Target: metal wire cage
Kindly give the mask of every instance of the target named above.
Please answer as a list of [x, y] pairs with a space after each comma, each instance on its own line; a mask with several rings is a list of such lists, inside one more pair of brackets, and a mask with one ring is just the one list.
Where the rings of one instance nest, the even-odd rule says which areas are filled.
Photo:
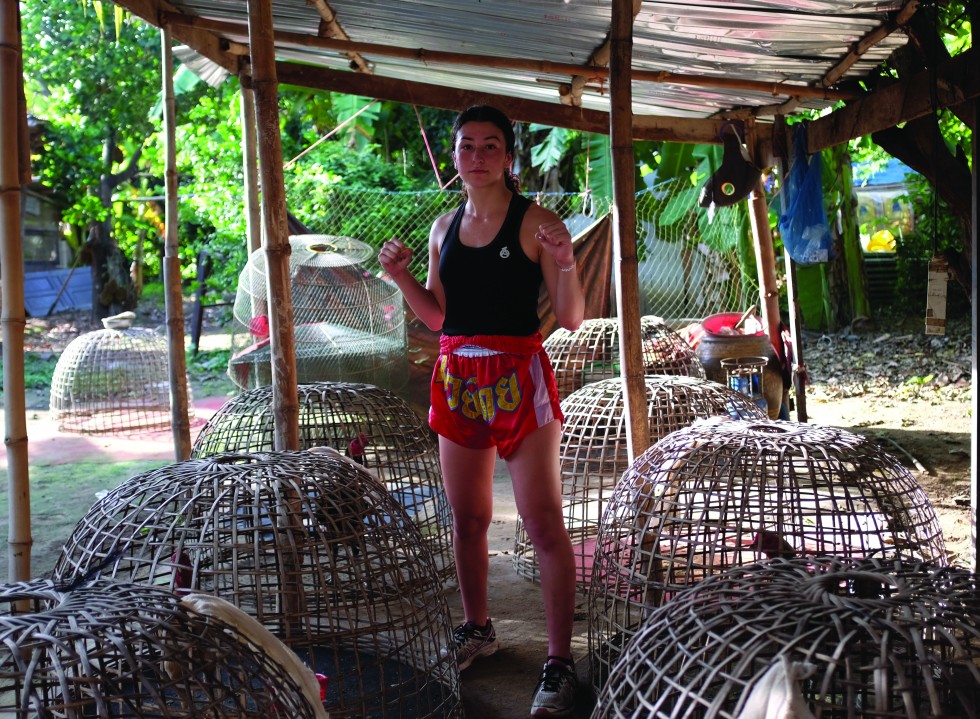
[[46, 580], [0, 585], [0, 714], [5, 717], [91, 717], [218, 718], [327, 717], [320, 702], [313, 673], [297, 661], [285, 665], [280, 658], [287, 650], [279, 643], [279, 654], [269, 642], [258, 644], [236, 626], [212, 615], [202, 614], [169, 591], [160, 588], [99, 580], [71, 589]]
[[50, 397], [51, 417], [61, 431], [92, 434], [147, 430], [169, 425], [172, 421], [167, 339], [148, 328], [98, 329], [81, 335], [69, 343], [58, 359], [52, 378]]
[[977, 717], [980, 706], [980, 600], [975, 573], [916, 561], [817, 557], [765, 560], [717, 574], [682, 592], [652, 614], [618, 660], [598, 698], [592, 719], [689, 717], [695, 719], [774, 716], [819, 719]]
[[[329, 380], [337, 381], [368, 382], [400, 393], [408, 382], [407, 339], [402, 295], [395, 285], [371, 274], [362, 265], [374, 252], [369, 245], [351, 238], [325, 235], [296, 235], [290, 237], [290, 286], [293, 316], [297, 380], [301, 383]], [[270, 385], [272, 376], [266, 260], [264, 250], [256, 250], [250, 256], [239, 280], [233, 312], [232, 351], [228, 372], [230, 378], [241, 389]]]
[[[618, 481], [629, 466], [625, 402], [621, 378], [595, 381], [574, 392], [561, 402], [564, 418], [560, 454], [564, 519], [573, 543], [576, 560], [576, 584], [580, 591], [586, 592], [591, 579], [595, 544], [604, 507]], [[697, 420], [721, 415], [741, 419], [766, 419], [765, 411], [738, 392], [715, 382], [688, 376], [650, 375], [644, 377], [646, 393], [650, 443], [654, 444], [666, 435], [689, 425]], [[534, 581], [540, 581], [540, 565], [523, 521], [519, 516], [515, 536], [514, 565], [518, 574]]]
[[838, 429], [778, 420], [730, 421], [716, 418], [697, 422], [664, 438], [633, 461], [615, 488], [602, 515], [589, 590], [589, 640], [595, 686], [599, 687], [623, 648], [651, 611], [682, 589], [729, 568], [767, 557], [806, 555], [889, 558], [898, 556], [943, 564], [948, 563], [938, 519], [921, 486], [898, 460], [864, 437]]
[[55, 581], [69, 581], [103, 565], [103, 576], [213, 595], [231, 602], [267, 628], [314, 670], [330, 679], [325, 704], [332, 717], [456, 717], [461, 710], [457, 665], [454, 657], [448, 605], [430, 553], [417, 526], [377, 479], [356, 463], [329, 450], [271, 452], [190, 459], [137, 475], [108, 493], [81, 519], [67, 541], [54, 569]]
[[[548, 355], [554, 370], [560, 398], [564, 398], [587, 384], [600, 380], [620, 376], [619, 322], [617, 318], [585, 319], [576, 331], [558, 328], [544, 340], [543, 346]], [[661, 318], [650, 315], [640, 317], [641, 347], [644, 373], [651, 376], [656, 374], [705, 377], [703, 366], [693, 350], [681, 336], [666, 326]]]
[[[298, 385], [300, 449], [332, 447], [370, 469], [417, 524], [435, 561], [439, 578], [445, 582], [455, 577], [455, 565], [452, 547], [452, 516], [443, 487], [437, 447], [433, 434], [407, 402], [388, 390], [363, 383], [323, 382]], [[227, 453], [269, 452], [275, 449], [272, 388], [267, 386], [248, 390], [226, 402], [208, 421], [198, 434], [191, 452], [193, 458]]]

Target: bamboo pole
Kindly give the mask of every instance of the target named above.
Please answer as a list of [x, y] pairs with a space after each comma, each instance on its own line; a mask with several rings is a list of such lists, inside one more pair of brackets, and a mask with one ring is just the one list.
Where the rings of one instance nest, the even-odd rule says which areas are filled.
[[[980, 220], [980, 181], [978, 181], [978, 169], [980, 161], [980, 147], [974, 129], [972, 147], [972, 189], [973, 193], [972, 208], [972, 240], [970, 252], [971, 276], [971, 349], [972, 362], [971, 383], [971, 411], [973, 419], [971, 431], [971, 531], [972, 546], [971, 568], [974, 572], [978, 571], [977, 510], [978, 504], [978, 468], [980, 464], [977, 420], [980, 403], [978, 399], [978, 365], [977, 361], [978, 347], [978, 303], [980, 296], [978, 289], [978, 261], [980, 254], [978, 243]], [[973, 47], [977, 46], [977, 29], [980, 24], [980, 5], [974, 2], [971, 12], [972, 41]], [[980, 117], [980, 97], [973, 100], [974, 118]]]
[[760, 288], [760, 304], [763, 324], [777, 357], [782, 359], [784, 355], [781, 345], [780, 320], [778, 290], [775, 270], [776, 262], [770, 226], [768, 209], [762, 177], [760, 175], [748, 199], [750, 210], [750, 223], [753, 234], [755, 254]]
[[259, 200], [259, 178], [257, 164], [257, 147], [255, 107], [253, 90], [248, 86], [248, 82], [243, 82], [240, 75], [241, 106], [240, 121], [242, 128], [242, 143], [246, 223], [249, 254], [262, 248], [262, 229], [261, 208]]
[[283, 161], [279, 121], [278, 82], [276, 77], [271, 0], [249, 0], [248, 7], [252, 71], [252, 85], [255, 95], [259, 166], [262, 195], [265, 255], [267, 271], [273, 392], [274, 444], [277, 450], [299, 450], [299, 414], [289, 266], [290, 250], [284, 184], [282, 172]]
[[24, 379], [24, 335], [26, 323], [24, 304], [24, 281], [21, 216], [21, 187], [24, 174], [21, 167], [22, 145], [27, 136], [23, 129], [26, 119], [24, 115], [19, 8], [17, 0], [0, 0], [0, 146], [8, 149], [0, 155], [0, 267], [2, 271], [2, 335], [3, 381], [9, 506], [8, 549], [8, 576], [10, 581], [28, 580], [31, 576], [31, 550], [32, 544], [28, 444]]
[[801, 422], [808, 422], [808, 415], [806, 397], [806, 386], [807, 376], [805, 366], [801, 327], [801, 315], [795, 263], [787, 250], [784, 249], [784, 259], [786, 278], [790, 328], [790, 334], [792, 339], [793, 359], [791, 379], [795, 397], [796, 421]]
[[632, 137], [632, 118], [631, 67], [633, 11], [633, 0], [614, 0], [612, 7], [610, 58], [610, 136], [613, 171], [613, 242], [620, 338], [620, 365], [623, 385], [627, 435], [627, 450], [630, 463], [648, 447], [650, 440], [650, 432], [640, 339], [639, 285], [636, 234], [634, 157]]
[[171, 406], [172, 428], [176, 461], [190, 459], [191, 449], [184, 328], [183, 300], [178, 242], [177, 180], [175, 137], [175, 99], [173, 81], [173, 65], [171, 31], [165, 24], [161, 29], [162, 67], [162, 89], [164, 97], [165, 207], [165, 234], [164, 275], [166, 319], [168, 340], [168, 360]]

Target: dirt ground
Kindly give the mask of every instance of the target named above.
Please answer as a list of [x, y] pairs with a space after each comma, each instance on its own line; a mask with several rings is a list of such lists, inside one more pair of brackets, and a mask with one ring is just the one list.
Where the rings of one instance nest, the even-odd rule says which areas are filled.
[[[923, 486], [939, 517], [951, 563], [971, 567], [970, 478], [971, 429], [976, 425], [970, 410], [970, 327], [965, 321], [952, 324], [946, 337], [928, 338], [913, 326], [889, 328], [867, 325], [828, 335], [806, 334], [802, 355], [811, 377], [805, 401], [809, 422], [846, 429], [873, 439], [903, 462]], [[495, 483], [495, 515], [490, 534], [490, 607], [503, 648], [494, 656], [478, 661], [463, 675], [462, 694], [467, 716], [488, 719], [526, 717], [532, 690], [546, 652], [546, 637], [538, 587], [515, 572], [512, 557], [517, 517], [508, 475], [499, 462]], [[61, 435], [48, 421], [46, 393], [29, 393], [28, 430], [32, 463], [69, 464], [82, 460], [159, 463], [173, 460], [170, 431], [125, 437], [102, 438]], [[588, 626], [585, 596], [578, 596], [573, 648], [582, 679], [587, 679]], [[49, 536], [34, 535], [37, 577], [53, 565], [60, 539], [57, 524]], [[195, 387], [196, 415], [195, 432], [226, 397], [207, 397], [204, 388]], [[53, 326], [33, 335], [62, 345], [75, 334]], [[95, 497], [66, 512], [60, 529], [66, 534]], [[0, 517], [1, 571], [6, 574], [6, 515]], [[583, 689], [578, 717], [589, 717], [594, 699]], [[457, 592], [450, 590], [447, 596], [454, 618], [462, 615]], [[1, 488], [0, 499], [6, 501], [6, 488]]]

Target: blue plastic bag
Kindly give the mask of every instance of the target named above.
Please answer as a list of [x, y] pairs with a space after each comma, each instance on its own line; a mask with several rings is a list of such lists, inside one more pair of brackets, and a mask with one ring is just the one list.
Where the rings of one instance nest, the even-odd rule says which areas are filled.
[[819, 152], [811, 156], [806, 155], [806, 134], [804, 122], [795, 125], [793, 134], [794, 158], [784, 186], [786, 212], [779, 219], [778, 226], [784, 244], [792, 259], [801, 264], [813, 264], [825, 262], [833, 258], [833, 238], [823, 205], [822, 182], [822, 160]]

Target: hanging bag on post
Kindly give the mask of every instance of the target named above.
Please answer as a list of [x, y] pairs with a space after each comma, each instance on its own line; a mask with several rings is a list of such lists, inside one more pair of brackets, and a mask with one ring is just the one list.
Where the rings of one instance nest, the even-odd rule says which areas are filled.
[[787, 176], [784, 188], [786, 213], [780, 216], [778, 226], [784, 244], [792, 259], [801, 264], [813, 264], [826, 262], [833, 257], [832, 250], [833, 239], [823, 204], [821, 156], [819, 152], [811, 156], [806, 155], [806, 132], [804, 122], [794, 126], [793, 139], [793, 163]]

